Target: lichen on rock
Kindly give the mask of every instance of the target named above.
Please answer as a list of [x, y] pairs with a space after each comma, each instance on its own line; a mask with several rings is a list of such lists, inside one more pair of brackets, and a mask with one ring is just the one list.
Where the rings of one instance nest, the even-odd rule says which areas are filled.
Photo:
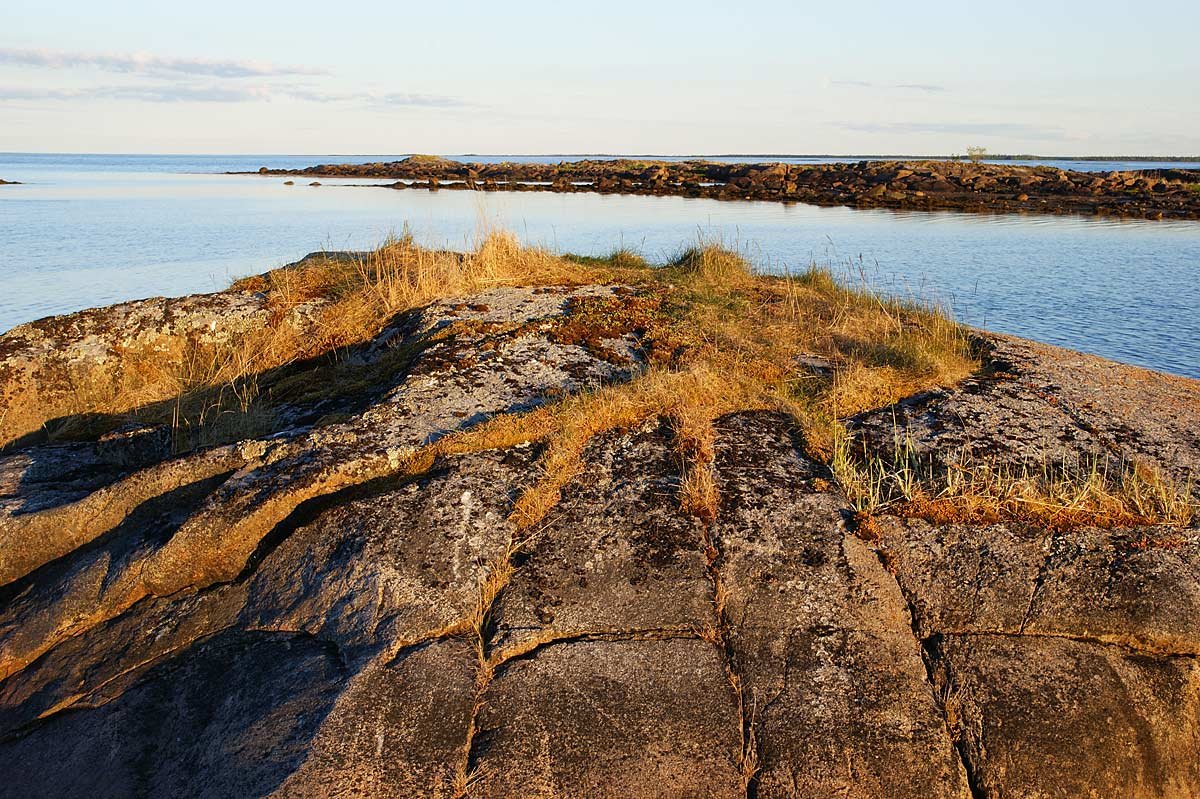
[[[697, 345], [669, 325], [678, 298], [615, 282], [603, 285], [499, 286], [409, 309], [330, 362], [303, 363], [272, 383], [273, 430], [244, 440], [181, 450], [153, 423], [58, 439], [15, 436], [0, 461], [0, 796], [60, 795], [353, 796], [743, 796], [951, 797], [1073, 795], [1182, 797], [1200, 794], [1200, 670], [1200, 532], [1194, 524], [1053, 525], [1032, 517], [937, 522], [884, 503], [865, 520], [823, 451], [787, 407], [667, 397], [679, 353]], [[987, 354], [976, 375], [846, 419], [854, 457], [882, 456], [903, 436], [913, 452], [946, 468], [966, 455], [1019, 462], [1096, 456], [1144, 461], [1183, 484], [1200, 458], [1200, 385], [1021, 340], [976, 333]], [[181, 329], [228, 336], [270, 311], [253, 291], [146, 303], [28, 325], [0, 338], [6, 393], [29, 389], [28, 376], [70, 362], [119, 358], [109, 343]], [[795, 382], [827, 386], [838, 356], [796, 352], [781, 366]], [[555, 476], [540, 517], [513, 513], [519, 502]], [[580, 414], [604, 412], [618, 422], [589, 426]], [[564, 455], [555, 435], [582, 439]], [[651, 378], [656, 391], [623, 396]]]

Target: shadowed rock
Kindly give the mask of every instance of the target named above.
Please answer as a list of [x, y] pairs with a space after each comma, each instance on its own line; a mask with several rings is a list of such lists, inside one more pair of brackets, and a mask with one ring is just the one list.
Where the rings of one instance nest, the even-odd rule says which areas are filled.
[[414, 796], [449, 799], [455, 795], [454, 781], [466, 747], [475, 701], [476, 658], [471, 648], [460, 640], [433, 641], [402, 651], [395, 659], [366, 666], [343, 690], [336, 707], [332, 710], [313, 739], [306, 757], [273, 795], [280, 797], [309, 798], [379, 796]]
[[666, 631], [696, 631], [714, 625], [711, 590], [697, 522], [678, 511], [678, 469], [663, 427], [656, 422], [649, 428], [630, 434], [607, 434], [593, 441], [585, 456], [584, 477], [568, 487], [551, 516], [537, 531], [519, 559], [521, 567], [500, 598], [496, 612], [497, 642], [502, 647], [520, 647], [530, 641], [627, 630]]
[[485, 694], [474, 764], [480, 777], [472, 796], [487, 797], [536, 796], [643, 797], [744, 797], [740, 771], [740, 716], [716, 649], [701, 640], [625, 640], [564, 643], [547, 646], [534, 657], [513, 662], [502, 670]]
[[268, 794], [303, 760], [315, 729], [331, 709], [346, 673], [335, 649], [306, 636], [288, 633], [232, 632], [192, 646], [147, 672], [138, 683], [89, 710], [59, 715], [4, 745], [5, 778], [0, 784], [0, 796], [128, 796], [141, 795], [251, 796]]

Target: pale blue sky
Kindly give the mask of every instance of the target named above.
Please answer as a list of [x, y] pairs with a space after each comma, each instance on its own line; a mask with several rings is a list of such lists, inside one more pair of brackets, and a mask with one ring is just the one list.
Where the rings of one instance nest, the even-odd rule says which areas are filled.
[[1200, 3], [1193, 2], [849, 2], [562, 2], [265, 2], [214, 0], [205, 3], [6, 0], [0, 5], [0, 151], [328, 153], [438, 152], [443, 153], [950, 153], [980, 144], [992, 152], [1200, 155]]

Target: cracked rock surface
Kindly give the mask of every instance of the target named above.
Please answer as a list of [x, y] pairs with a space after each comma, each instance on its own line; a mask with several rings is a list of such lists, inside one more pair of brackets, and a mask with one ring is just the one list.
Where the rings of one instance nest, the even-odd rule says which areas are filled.
[[[850, 505], [786, 417], [761, 410], [717, 418], [714, 470], [720, 510], [710, 523], [680, 510], [681, 466], [667, 419], [596, 435], [554, 509], [533, 530], [517, 531], [508, 518], [516, 498], [540, 477], [538, 444], [440, 457], [428, 469], [406, 471], [404, 458], [424, 445], [487, 418], [633, 377], [641, 367], [635, 330], [601, 354], [549, 334], [579, 296], [628, 296], [607, 287], [498, 290], [407, 314], [355, 356], [369, 361], [403, 345], [416, 354], [364, 395], [337, 407], [293, 408], [278, 435], [173, 456], [163, 430], [137, 428], [90, 441], [19, 444], [0, 453], [0, 796], [557, 797], [1195, 797], [1200, 792], [1200, 532], [1195, 527], [1051, 530], [1023, 524], [953, 525], [883, 516], [870, 543], [854, 534]], [[899, 426], [920, 451], [950, 462], [962, 451], [1004, 458], [1089, 456], [1144, 459], [1182, 480], [1200, 463], [1200, 385], [1017, 339], [993, 336], [981, 375], [852, 420], [864, 448], [889, 448]], [[28, 330], [0, 337], [0, 375], [32, 375], [48, 352], [30, 348]], [[98, 313], [44, 323], [41, 329], [97, 347]], [[223, 299], [201, 298], [190, 322], [187, 300], [172, 301], [172, 326], [206, 326]]]
[[1137, 461], [1150, 465], [1200, 496], [1200, 397], [1196, 381], [1124, 365], [1093, 356], [1007, 336], [985, 334], [983, 372], [952, 389], [930, 391], [852, 420], [852, 427], [869, 450], [888, 455], [899, 446], [945, 465], [984, 457], [1008, 464], [1055, 465], [1083, 460], [1118, 466]]

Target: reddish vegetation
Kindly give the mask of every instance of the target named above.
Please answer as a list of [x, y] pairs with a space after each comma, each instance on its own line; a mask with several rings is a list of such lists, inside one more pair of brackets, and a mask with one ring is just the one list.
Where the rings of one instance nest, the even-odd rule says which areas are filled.
[[907, 501], [893, 509], [896, 515], [922, 519], [937, 525], [965, 524], [974, 525], [989, 525], [1004, 522], [1035, 523], [1050, 531], [1061, 532], [1087, 527], [1123, 528], [1155, 525], [1159, 520], [1121, 509], [1113, 510], [1075, 509], [1064, 507], [1048, 507], [1042, 510], [1032, 506], [1009, 508], [995, 502], [977, 501], [971, 498], [938, 498]]

